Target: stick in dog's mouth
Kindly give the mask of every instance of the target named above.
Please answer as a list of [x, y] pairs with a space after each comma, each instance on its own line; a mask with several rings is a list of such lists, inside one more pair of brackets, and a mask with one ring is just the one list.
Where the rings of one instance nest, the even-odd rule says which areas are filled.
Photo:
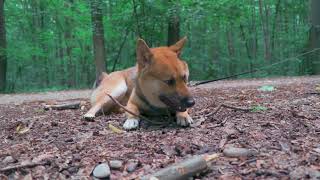
[[170, 109], [174, 111], [177, 111], [182, 112], [186, 111], [187, 108], [183, 106], [181, 106], [179, 101], [178, 99], [180, 98], [170, 97], [170, 98], [164, 95], [160, 95], [159, 98], [162, 102], [168, 106], [169, 108]]

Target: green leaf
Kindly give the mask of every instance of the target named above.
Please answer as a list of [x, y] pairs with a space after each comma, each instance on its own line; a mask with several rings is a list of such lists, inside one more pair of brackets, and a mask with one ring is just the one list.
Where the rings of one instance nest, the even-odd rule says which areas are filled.
[[264, 85], [266, 86], [262, 86], [258, 89], [261, 91], [274, 91], [275, 90], [274, 86], [268, 85]]
[[268, 108], [264, 106], [256, 105], [257, 106], [253, 106], [251, 112], [256, 112], [267, 111], [268, 109]]

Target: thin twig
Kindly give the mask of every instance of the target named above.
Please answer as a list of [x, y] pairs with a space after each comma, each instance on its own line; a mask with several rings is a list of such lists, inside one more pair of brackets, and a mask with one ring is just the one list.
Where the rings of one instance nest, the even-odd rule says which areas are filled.
[[215, 111], [212, 112], [204, 116], [207, 117], [211, 116], [213, 115], [217, 113], [218, 113], [218, 112], [222, 107], [236, 110], [248, 112], [252, 110], [252, 108], [248, 108], [236, 107], [224, 104], [222, 104], [218, 106]]
[[127, 112], [136, 117], [140, 117], [139, 118], [158, 125], [162, 125], [165, 123], [161, 123], [159, 122], [153, 121], [145, 117], [146, 116], [139, 115], [129, 110], [118, 101], [111, 96], [111, 95], [107, 93], [107, 97], [108, 95], [112, 101], [122, 108]]
[[229, 119], [230, 118], [226, 118], [221, 122], [212, 126], [209, 126], [206, 128], [210, 129], [218, 127], [224, 126], [225, 124]]
[[249, 159], [239, 164], [238, 166], [243, 166], [243, 165], [257, 161], [257, 158], [251, 158], [253, 159]]
[[222, 107], [222, 105], [219, 105], [216, 109], [216, 110], [210, 113], [205, 115], [205, 117], [208, 117], [213, 115], [217, 113]]
[[22, 165], [9, 166], [4, 168], [0, 169], [0, 173], [2, 173], [6, 172], [20, 169], [25, 168], [32, 168], [38, 166], [50, 165], [50, 161], [46, 161], [44, 162], [40, 162], [30, 163]]
[[223, 106], [223, 107], [236, 110], [249, 112], [250, 110], [251, 112], [252, 108], [248, 108], [236, 107], [224, 104], [220, 105]]
[[320, 92], [307, 92], [309, 93], [304, 93], [307, 95], [320, 95]]

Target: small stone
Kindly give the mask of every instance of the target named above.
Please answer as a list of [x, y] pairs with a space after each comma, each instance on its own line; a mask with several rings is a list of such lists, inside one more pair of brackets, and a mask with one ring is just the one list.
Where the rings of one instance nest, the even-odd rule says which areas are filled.
[[161, 145], [161, 150], [163, 153], [164, 154], [168, 156], [178, 155], [176, 154], [178, 154], [176, 150], [176, 147], [175, 146], [163, 145], [162, 147]]
[[97, 178], [106, 178], [110, 176], [110, 168], [107, 163], [102, 163], [98, 165], [94, 168], [93, 172], [93, 176]]
[[294, 169], [294, 170], [290, 172], [289, 177], [290, 175], [290, 179], [296, 180], [301, 179], [320, 179], [320, 171], [306, 167], [303, 167], [301, 166]]
[[57, 122], [51, 122], [51, 126], [55, 127], [59, 125], [58, 124]]
[[228, 157], [237, 157], [235, 158], [244, 157], [248, 157], [253, 156], [257, 154], [257, 152], [253, 150], [244, 148], [228, 147], [227, 147], [223, 150], [223, 154]]
[[66, 142], [73, 142], [73, 139], [71, 138], [69, 138], [64, 141]]
[[135, 171], [138, 165], [138, 162], [130, 161], [132, 162], [128, 162], [126, 170], [128, 171], [126, 172], [131, 172]]
[[123, 162], [119, 160], [112, 160], [109, 162], [111, 169], [121, 169], [123, 165]]
[[69, 169], [68, 167], [68, 172], [72, 174], [74, 174], [78, 172], [78, 167], [70, 167]]
[[81, 160], [81, 155], [79, 154], [74, 154], [73, 156], [73, 160], [77, 162], [80, 162]]
[[66, 170], [63, 170], [62, 173], [63, 174], [68, 178], [69, 176], [70, 178], [70, 172]]
[[7, 156], [7, 158], [6, 156], [2, 162], [5, 164], [8, 164], [17, 162], [18, 161], [11, 156]]

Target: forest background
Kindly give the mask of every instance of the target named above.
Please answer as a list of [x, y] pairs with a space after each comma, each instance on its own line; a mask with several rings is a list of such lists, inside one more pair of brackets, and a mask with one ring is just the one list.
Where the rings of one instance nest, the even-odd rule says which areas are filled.
[[[150, 47], [154, 47], [172, 44], [182, 37], [187, 36], [188, 42], [181, 57], [188, 62], [192, 80], [201, 80], [217, 78], [265, 67], [291, 57], [290, 61], [280, 63], [265, 70], [240, 76], [241, 78], [309, 75], [320, 74], [320, 42], [320, 0], [165, 0], [36, 0], [0, 0], [0, 91], [9, 92], [17, 92], [88, 88], [91, 87], [97, 75], [102, 71], [112, 72], [135, 65], [135, 47], [137, 38], [142, 37]], [[301, 56], [296, 56], [310, 51], [314, 52]]]

